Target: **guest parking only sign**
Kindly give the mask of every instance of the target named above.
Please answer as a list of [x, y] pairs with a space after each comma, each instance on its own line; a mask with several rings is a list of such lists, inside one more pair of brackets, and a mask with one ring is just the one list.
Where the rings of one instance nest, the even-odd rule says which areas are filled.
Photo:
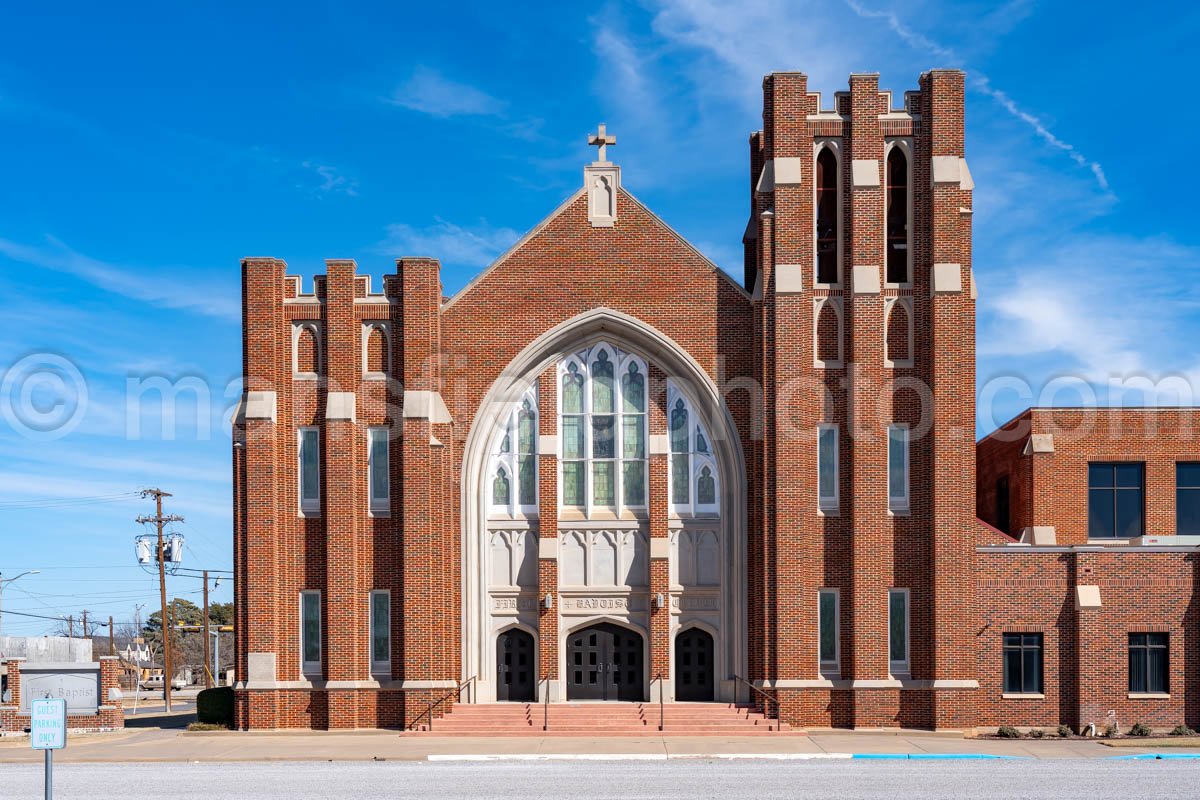
[[52, 750], [65, 748], [66, 744], [67, 705], [64, 699], [44, 699], [42, 700], [32, 700], [30, 704], [30, 723], [31, 745], [34, 750]]

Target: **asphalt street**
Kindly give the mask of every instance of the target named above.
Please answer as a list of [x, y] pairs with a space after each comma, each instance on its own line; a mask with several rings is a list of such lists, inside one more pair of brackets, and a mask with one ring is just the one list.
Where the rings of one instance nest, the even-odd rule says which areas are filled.
[[[1200, 784], [1200, 761], [1113, 761], [1109, 760], [1023, 761], [722, 761], [702, 759], [664, 762], [608, 761], [462, 763], [395, 762], [357, 763], [71, 764], [57, 768], [55, 799], [119, 797], [213, 800], [228, 798], [355, 798], [438, 798], [444, 800], [492, 798], [610, 800], [617, 798], [685, 799], [710, 798], [813, 798], [847, 800], [862, 798], [953, 798], [960, 800], [1014, 798], [1093, 799], [1097, 797], [1194, 797]], [[42, 772], [38, 766], [0, 764], [0, 798], [41, 798]]]

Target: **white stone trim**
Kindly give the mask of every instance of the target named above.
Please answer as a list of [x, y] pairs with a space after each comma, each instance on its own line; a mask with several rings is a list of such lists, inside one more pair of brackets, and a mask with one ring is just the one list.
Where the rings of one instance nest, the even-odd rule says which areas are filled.
[[456, 689], [459, 685], [458, 681], [452, 680], [404, 680], [400, 682], [399, 689], [404, 690], [441, 689]]
[[666, 559], [670, 557], [670, 540], [665, 537], [650, 537], [649, 541], [650, 545], [650, 559]]
[[538, 439], [538, 454], [558, 454], [558, 438], [557, 434], [539, 434]]
[[905, 678], [895, 678], [872, 680], [835, 679], [820, 678], [816, 679], [782, 679], [771, 681], [753, 681], [757, 689], [828, 689], [851, 690], [874, 690], [897, 689], [904, 691], [929, 690], [972, 690], [980, 688], [977, 680], [921, 680]]
[[[389, 374], [392, 368], [392, 362], [394, 349], [392, 340], [391, 323], [387, 320], [363, 320], [361, 328], [362, 335], [361, 348], [361, 366], [364, 376], [375, 378], [384, 378]], [[368, 370], [368, 353], [371, 334], [376, 330], [380, 331], [383, 337], [386, 357], [383, 372], [378, 372]]]
[[439, 392], [424, 390], [409, 390], [404, 393], [403, 408], [402, 414], [404, 418], [427, 419], [436, 424], [452, 423], [453, 420], [443, 399]]
[[1039, 546], [1054, 546], [1056, 543], [1056, 530], [1055, 526], [1032, 526], [1023, 528], [1019, 539], [1020, 543]]
[[356, 395], [352, 392], [328, 392], [326, 398], [326, 409], [325, 420], [330, 421], [346, 420], [356, 422]]
[[648, 437], [648, 455], [665, 455], [669, 454], [669, 438], [667, 434], [650, 434]]
[[593, 227], [613, 227], [617, 220], [618, 197], [620, 190], [620, 167], [609, 162], [594, 162], [584, 168], [584, 189], [587, 196], [588, 216], [589, 224]]
[[[324, 344], [322, 334], [322, 326], [320, 321], [311, 319], [293, 320], [291, 331], [291, 354], [292, 372], [294, 378], [311, 379], [317, 378], [321, 367]], [[316, 372], [300, 372], [299, 367], [299, 358], [298, 348], [301, 332], [307, 329], [311, 331], [314, 340]]]
[[777, 264], [775, 270], [776, 294], [795, 294], [802, 293], [804, 289], [803, 266], [796, 264]]
[[852, 173], [853, 185], [854, 189], [865, 188], [877, 188], [881, 186], [880, 175], [880, 161], [876, 159], [852, 159]]
[[962, 289], [962, 269], [959, 263], [935, 263], [932, 270], [931, 291], [934, 295], [942, 294], [961, 293]]
[[[816, 297], [814, 301], [812, 337], [813, 347], [813, 361], [814, 367], [835, 369], [844, 366], [845, 344], [843, 307], [841, 298], [833, 297]], [[822, 312], [826, 306], [832, 307], [837, 318], [838, 324], [837, 342], [838, 346], [838, 352], [836, 360], [828, 361], [820, 359], [820, 319]]]
[[1022, 455], [1028, 456], [1037, 453], [1055, 453], [1055, 447], [1053, 434], [1031, 434], [1027, 441]]
[[277, 396], [275, 391], [246, 391], [241, 400], [235, 413], [235, 419], [239, 422], [256, 419], [263, 420], [268, 420], [273, 423], [277, 421]]
[[960, 156], [931, 156], [931, 178], [933, 184], [946, 183], [958, 183], [961, 179]]
[[[915, 324], [911, 297], [885, 297], [883, 320], [884, 366], [890, 368], [912, 368], [915, 363]], [[901, 306], [905, 311], [908, 320], [907, 333], [907, 347], [908, 357], [904, 359], [892, 359], [889, 345], [891, 316], [896, 305]]]
[[855, 295], [872, 294], [880, 294], [880, 267], [873, 265], [853, 265], [852, 270], [852, 290]]
[[538, 542], [538, 558], [541, 560], [552, 560], [557, 561], [558, 557], [558, 552], [559, 538], [557, 535], [552, 537], [539, 537]]
[[774, 161], [774, 180], [776, 186], [791, 185], [801, 185], [803, 168], [801, 157], [776, 157]]
[[1100, 587], [1097, 585], [1079, 585], [1075, 587], [1075, 605], [1076, 609], [1102, 608]]

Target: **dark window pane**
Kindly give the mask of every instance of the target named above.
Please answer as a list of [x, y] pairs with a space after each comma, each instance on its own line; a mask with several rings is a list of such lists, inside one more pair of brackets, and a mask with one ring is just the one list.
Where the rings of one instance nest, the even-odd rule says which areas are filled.
[[1114, 490], [1108, 489], [1089, 489], [1089, 517], [1088, 534], [1089, 538], [1112, 538], [1115, 534], [1115, 515]]
[[1177, 489], [1177, 535], [1195, 535], [1200, 534], [1200, 489], [1182, 489]]
[[1179, 487], [1192, 488], [1200, 488], [1200, 462], [1182, 462], [1177, 464], [1177, 484]]
[[1004, 653], [1003, 676], [1003, 692], [1008, 693], [1020, 693], [1021, 650], [1017, 649], [1006, 649]]
[[1120, 538], [1130, 538], [1142, 536], [1143, 531], [1142, 516], [1143, 506], [1141, 490], [1116, 490], [1116, 536]]
[[1141, 488], [1143, 468], [1142, 464], [1136, 463], [1119, 463], [1114, 465], [1115, 483], [1116, 487], [1129, 488]]
[[836, 640], [837, 630], [836, 607], [836, 596], [831, 592], [822, 592], [819, 596], [819, 629], [820, 661], [828, 663], [836, 661]]
[[1165, 647], [1152, 647], [1147, 649], [1147, 691], [1157, 693], [1166, 693], [1168, 689], [1167, 660], [1168, 652]]
[[1100, 488], [1113, 486], [1113, 472], [1111, 464], [1101, 463], [1090, 463], [1088, 466], [1088, 482], [1089, 488]]

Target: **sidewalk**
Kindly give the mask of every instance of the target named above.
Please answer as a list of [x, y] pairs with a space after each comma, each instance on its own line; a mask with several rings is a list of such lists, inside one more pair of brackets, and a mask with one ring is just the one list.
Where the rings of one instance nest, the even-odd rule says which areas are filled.
[[[70, 738], [67, 749], [55, 755], [60, 763], [114, 762], [197, 762], [428, 760], [449, 760], [495, 756], [529, 758], [576, 756], [593, 759], [626, 756], [645, 759], [707, 757], [823, 758], [856, 754], [964, 755], [1021, 757], [1041, 759], [1104, 758], [1156, 751], [1152, 748], [1111, 748], [1094, 741], [964, 739], [958, 735], [913, 732], [893, 733], [815, 732], [808, 736], [704, 737], [633, 737], [611, 738], [561, 737], [456, 738], [403, 735], [393, 731], [330, 732], [192, 733], [169, 729], [148, 728], [109, 734], [80, 735]], [[30, 749], [27, 739], [0, 739], [0, 763], [39, 763], [43, 755]], [[1170, 748], [1172, 754], [1200, 754], [1200, 748]]]

